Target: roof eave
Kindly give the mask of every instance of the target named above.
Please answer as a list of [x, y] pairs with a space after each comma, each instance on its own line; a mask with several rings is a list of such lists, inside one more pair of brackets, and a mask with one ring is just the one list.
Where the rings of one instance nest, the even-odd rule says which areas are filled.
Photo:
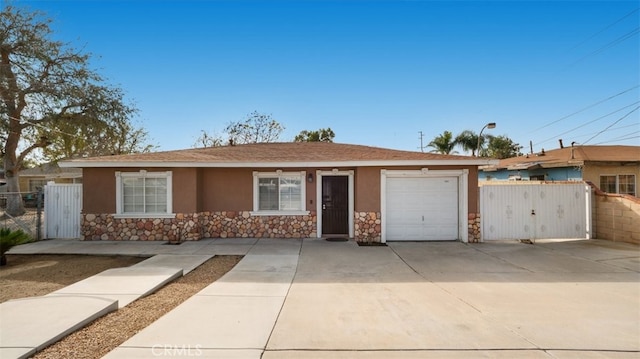
[[281, 167], [285, 168], [316, 167], [368, 167], [391, 166], [449, 166], [453, 165], [466, 166], [497, 165], [499, 161], [491, 159], [447, 159], [445, 160], [383, 160], [361, 161], [329, 161], [307, 162], [166, 162], [144, 161], [137, 162], [123, 161], [106, 161], [102, 162], [92, 161], [76, 161], [59, 162], [59, 166], [63, 168], [107, 168], [120, 167], [124, 168], [133, 167], [184, 168], [194, 167], [205, 168], [268, 168]]

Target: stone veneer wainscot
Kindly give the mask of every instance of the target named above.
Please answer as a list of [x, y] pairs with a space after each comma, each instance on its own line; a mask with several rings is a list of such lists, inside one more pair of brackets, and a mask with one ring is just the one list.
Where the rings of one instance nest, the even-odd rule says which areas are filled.
[[480, 216], [479, 213], [468, 213], [468, 243], [479, 243], [481, 240]]
[[317, 229], [317, 217], [315, 212], [302, 216], [252, 216], [249, 211], [225, 211], [221, 212], [207, 212], [184, 214], [179, 212], [175, 218], [168, 219], [146, 218], [116, 218], [111, 214], [83, 214], [81, 230], [81, 236], [83, 240], [156, 240], [173, 241], [196, 240], [203, 238], [231, 238], [235, 237], [276, 238], [303, 238], [316, 237]]
[[355, 240], [359, 242], [381, 242], [381, 212], [355, 212], [354, 230]]

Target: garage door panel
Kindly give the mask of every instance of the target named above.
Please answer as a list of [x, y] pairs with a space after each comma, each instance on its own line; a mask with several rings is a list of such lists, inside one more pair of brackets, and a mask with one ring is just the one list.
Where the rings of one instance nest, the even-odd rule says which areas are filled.
[[387, 178], [386, 195], [386, 236], [388, 241], [454, 240], [458, 239], [459, 218], [458, 211], [459, 196], [458, 191], [458, 177], [417, 177], [415, 178]]

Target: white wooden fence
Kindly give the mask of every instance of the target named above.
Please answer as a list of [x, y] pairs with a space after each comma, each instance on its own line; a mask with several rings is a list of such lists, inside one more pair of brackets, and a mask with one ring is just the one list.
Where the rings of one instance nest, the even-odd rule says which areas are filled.
[[592, 230], [591, 207], [591, 188], [583, 182], [559, 184], [495, 185], [484, 184], [480, 188], [481, 226], [483, 240], [522, 239], [531, 240], [549, 238], [589, 238], [593, 236]]
[[50, 182], [44, 188], [44, 238], [50, 239], [57, 238], [80, 238], [80, 227], [82, 203], [82, 184], [57, 184]]

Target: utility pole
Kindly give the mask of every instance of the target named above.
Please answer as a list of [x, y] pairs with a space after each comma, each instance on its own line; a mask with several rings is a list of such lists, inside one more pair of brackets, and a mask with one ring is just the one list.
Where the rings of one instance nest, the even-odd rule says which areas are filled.
[[419, 148], [421, 152], [424, 152], [423, 139], [424, 135], [423, 131], [419, 131], [420, 146]]

